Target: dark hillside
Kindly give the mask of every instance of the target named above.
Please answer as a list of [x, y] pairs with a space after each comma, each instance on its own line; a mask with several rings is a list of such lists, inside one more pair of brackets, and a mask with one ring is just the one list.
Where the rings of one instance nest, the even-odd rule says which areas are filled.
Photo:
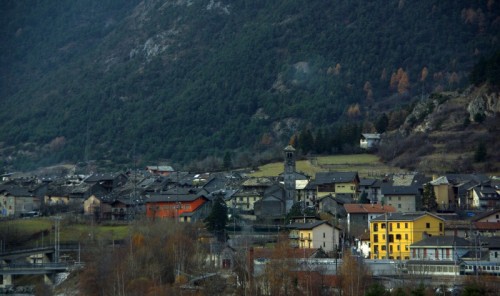
[[308, 1], [254, 1], [164, 0], [125, 1], [105, 0], [61, 1], [10, 1], [0, 3], [0, 121], [0, 154], [6, 167], [22, 168], [65, 161], [101, 160], [108, 159], [115, 163], [130, 163], [134, 155], [141, 161], [165, 159], [180, 163], [213, 156], [221, 158], [225, 152], [261, 154], [282, 146], [295, 133], [305, 128], [332, 130], [343, 124], [358, 124], [376, 118], [379, 112], [407, 105], [412, 97], [427, 95], [435, 91], [452, 90], [468, 86], [468, 74], [479, 59], [498, 48], [500, 4], [492, 1]]

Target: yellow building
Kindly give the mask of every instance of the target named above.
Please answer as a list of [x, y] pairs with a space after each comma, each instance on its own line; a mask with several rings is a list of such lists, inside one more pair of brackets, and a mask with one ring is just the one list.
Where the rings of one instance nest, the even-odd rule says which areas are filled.
[[346, 195], [350, 196], [355, 199], [357, 199], [360, 180], [357, 172], [317, 172], [312, 185], [316, 187], [317, 193], [317, 197], [321, 198], [328, 195], [336, 196], [338, 194]]
[[436, 197], [436, 201], [439, 207], [443, 209], [447, 209], [452, 206], [454, 207], [456, 204], [455, 196], [453, 191], [453, 187], [445, 176], [443, 176], [435, 179], [429, 183], [433, 186], [434, 193]]
[[401, 259], [406, 260], [410, 259], [410, 245], [419, 241], [426, 237], [433, 236], [444, 236], [444, 219], [427, 212], [414, 212], [410, 213], [390, 213], [386, 215], [382, 215], [370, 221], [370, 259]]

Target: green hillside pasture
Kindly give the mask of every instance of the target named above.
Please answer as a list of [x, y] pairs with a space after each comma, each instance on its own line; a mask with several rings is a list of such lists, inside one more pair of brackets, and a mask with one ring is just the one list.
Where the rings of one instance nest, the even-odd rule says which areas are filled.
[[[14, 230], [19, 234], [18, 238], [22, 240], [25, 247], [33, 247], [52, 244], [54, 240], [54, 220], [48, 217], [41, 218], [21, 219], [0, 222], [0, 231], [9, 229]], [[117, 240], [124, 239], [128, 236], [129, 225], [104, 225], [80, 224], [66, 223], [63, 219], [60, 224], [60, 242], [63, 244], [78, 241], [85, 241], [91, 239]]]
[[[382, 176], [388, 173], [397, 172], [401, 171], [401, 169], [389, 166], [382, 163], [376, 155], [368, 154], [355, 154], [351, 155], [337, 155], [313, 157], [307, 160], [301, 160], [297, 161], [296, 168], [296, 172], [302, 172], [314, 177], [317, 172], [334, 171], [357, 171], [361, 177], [377, 177]], [[259, 167], [259, 170], [251, 174], [251, 176], [257, 177], [270, 176], [268, 177], [277, 176], [282, 173], [284, 169], [284, 164], [281, 162], [268, 164]]]
[[102, 239], [107, 240], [119, 240], [123, 239], [127, 237], [129, 233], [128, 228], [129, 230], [129, 225], [100, 225], [78, 224], [72, 224], [70, 225], [61, 225], [61, 229], [60, 236], [61, 242], [84, 241], [92, 238], [96, 240]]

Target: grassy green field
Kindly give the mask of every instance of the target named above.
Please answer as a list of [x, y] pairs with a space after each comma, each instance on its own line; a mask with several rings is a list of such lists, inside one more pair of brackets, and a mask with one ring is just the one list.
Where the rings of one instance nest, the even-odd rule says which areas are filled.
[[[103, 225], [88, 223], [70, 223], [63, 219], [60, 223], [60, 243], [80, 241], [85, 241], [92, 237], [96, 239], [117, 240], [123, 239], [127, 237], [129, 233], [129, 225], [124, 225], [120, 224], [114, 225]], [[24, 240], [28, 240], [25, 245], [27, 247], [39, 246], [49, 244], [54, 240], [54, 220], [48, 217], [40, 217], [42, 218], [20, 219], [0, 222], [0, 231], [10, 229], [10, 231], [15, 231], [17, 236]]]
[[[296, 164], [296, 171], [305, 173], [313, 177], [314, 177], [317, 172], [334, 171], [356, 171], [362, 177], [374, 177], [383, 175], [387, 173], [403, 171], [401, 169], [388, 166], [379, 161], [377, 156], [370, 154], [355, 154], [351, 155], [343, 155], [321, 156], [312, 158], [305, 160], [299, 160]], [[251, 174], [253, 177], [273, 176], [277, 176], [283, 172], [283, 163], [281, 162], [268, 164], [267, 164], [258, 168], [260, 169]]]

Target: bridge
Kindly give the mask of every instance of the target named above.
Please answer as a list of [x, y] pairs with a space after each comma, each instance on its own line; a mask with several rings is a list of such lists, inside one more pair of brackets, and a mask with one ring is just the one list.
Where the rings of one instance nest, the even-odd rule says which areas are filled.
[[[44, 275], [44, 279], [47, 284], [53, 284], [53, 280], [56, 273], [67, 272], [83, 266], [82, 262], [59, 262], [58, 249], [54, 246], [42, 247], [27, 249], [13, 250], [0, 253], [0, 287], [7, 287], [12, 286], [12, 276], [17, 275]], [[75, 246], [70, 246], [66, 248], [74, 251], [76, 250]]]

